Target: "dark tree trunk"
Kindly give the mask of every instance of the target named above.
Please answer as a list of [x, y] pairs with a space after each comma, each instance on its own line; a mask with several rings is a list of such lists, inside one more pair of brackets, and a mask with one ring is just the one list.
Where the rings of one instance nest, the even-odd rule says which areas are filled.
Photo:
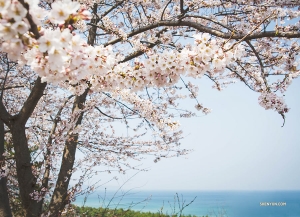
[[20, 196], [22, 203], [23, 210], [26, 216], [27, 217], [36, 217], [40, 216], [42, 209], [42, 203], [31, 199], [30, 193], [33, 193], [34, 190], [39, 190], [34, 176], [32, 172], [32, 165], [30, 151], [28, 145], [25, 131], [25, 127], [26, 123], [34, 110], [38, 102], [41, 98], [47, 84], [45, 83], [41, 83], [41, 79], [42, 78], [38, 77], [32, 90], [19, 113], [15, 116], [11, 116], [7, 111], [1, 100], [0, 105], [0, 117], [5, 124], [9, 127], [12, 135], [13, 145], [15, 152], [16, 166], [19, 191]]
[[[50, 217], [57, 217], [64, 208], [67, 203], [68, 205], [68, 187], [72, 172], [75, 160], [75, 156], [78, 142], [78, 134], [69, 133], [67, 140], [66, 138], [65, 146], [62, 158], [62, 162], [55, 189], [52, 196], [49, 207]], [[74, 101], [73, 108], [73, 112], [75, 108], [76, 109], [82, 109], [86, 99], [89, 89], [86, 89], [82, 95], [76, 97]], [[88, 44], [93, 46], [96, 36], [96, 32], [97, 28], [96, 26], [92, 26], [89, 31]], [[83, 116], [83, 111], [78, 118], [77, 123], [76, 121], [76, 126], [81, 124]], [[99, 22], [99, 18], [95, 16], [91, 21], [91, 23], [96, 24]], [[93, 13], [97, 15], [97, 9], [98, 5], [94, 3], [93, 9]]]
[[19, 125], [17, 121], [11, 129], [13, 142], [15, 153], [17, 172], [17, 177], [19, 185], [19, 191], [22, 203], [22, 205], [27, 217], [38, 217], [41, 213], [41, 203], [36, 201], [32, 199], [30, 195], [34, 190], [39, 190], [36, 187], [36, 180], [32, 172], [32, 167], [30, 153], [25, 132], [25, 126]]
[[[49, 207], [50, 217], [57, 217], [64, 208], [67, 203], [68, 205], [68, 187], [72, 172], [75, 160], [75, 156], [78, 142], [78, 133], [69, 133], [65, 143], [65, 146], [62, 158], [62, 162], [55, 189], [53, 193]], [[90, 89], [86, 89], [84, 93], [80, 96], [76, 96], [73, 106], [73, 113], [75, 109], [82, 109], [86, 99], [87, 94]], [[77, 120], [76, 125], [80, 125], [83, 117], [83, 112], [81, 112]]]
[[[7, 184], [7, 179], [8, 178], [4, 177], [0, 179], [0, 216], [3, 217], [11, 217], [12, 215], [9, 203], [9, 200], [7, 188], [6, 182]], [[0, 118], [0, 169], [2, 164], [3, 166], [5, 163], [4, 159], [3, 154], [5, 150], [4, 145], [5, 140], [4, 139], [4, 124]]]

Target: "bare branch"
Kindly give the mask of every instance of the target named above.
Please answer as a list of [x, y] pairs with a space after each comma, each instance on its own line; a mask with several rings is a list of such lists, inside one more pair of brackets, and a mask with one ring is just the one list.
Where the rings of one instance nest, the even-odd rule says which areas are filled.
[[107, 15], [116, 8], [125, 2], [126, 1], [119, 1], [118, 3], [117, 1], [115, 5], [114, 5], [106, 11], [100, 15], [100, 19]]
[[169, 0], [165, 6], [162, 12], [161, 16], [161, 20], [163, 20], [164, 14], [165, 11], [168, 6], [171, 2], [173, 0]]
[[183, 0], [180, 0], [180, 10], [181, 14], [184, 14], [184, 9], [183, 6], [184, 8], [183, 1]]
[[101, 114], [107, 117], [114, 119], [122, 119], [124, 118], [119, 118], [110, 116], [103, 112], [97, 107], [95, 107]]

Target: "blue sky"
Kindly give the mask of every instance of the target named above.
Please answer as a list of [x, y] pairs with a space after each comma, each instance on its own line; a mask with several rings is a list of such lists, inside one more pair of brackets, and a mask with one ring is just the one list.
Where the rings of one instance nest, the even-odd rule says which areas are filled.
[[183, 147], [195, 150], [186, 157], [182, 157], [163, 160], [155, 164], [151, 158], [142, 162], [142, 168], [148, 168], [149, 172], [140, 172], [134, 177], [130, 178], [136, 171], [129, 172], [125, 175], [120, 175], [118, 180], [104, 186], [112, 190], [123, 184], [126, 180], [130, 179], [124, 187], [125, 189], [136, 188], [140, 190], [170, 190], [174, 191], [187, 190], [300, 190], [300, 175], [299, 171], [300, 159], [299, 155], [300, 151], [300, 80], [294, 80], [285, 95], [286, 102], [291, 109], [286, 116], [285, 126], [281, 128], [283, 121], [281, 116], [273, 111], [262, 108], [258, 103], [258, 93], [253, 92], [241, 83], [231, 85], [227, 88], [220, 92], [211, 88], [212, 83], [204, 78], [197, 81], [199, 88], [199, 102], [212, 109], [212, 113], [206, 116], [180, 120], [185, 137], [182, 141]]
[[[124, 175], [112, 174], [112, 176], [103, 175], [93, 178], [93, 180], [101, 179], [103, 184], [113, 176], [117, 175], [119, 180], [110, 182], [104, 185], [109, 190], [116, 190], [126, 182], [122, 189], [153, 190], [168, 190], [176, 192], [183, 190], [203, 191], [234, 190], [300, 190], [300, 82], [299, 78], [293, 81], [285, 94], [285, 100], [290, 110], [286, 116], [285, 126], [282, 128], [283, 120], [279, 114], [272, 110], [266, 110], [258, 104], [259, 93], [253, 92], [241, 82], [230, 85], [221, 92], [211, 88], [213, 84], [207, 77], [191, 82], [199, 85], [198, 101], [213, 111], [209, 114], [198, 117], [187, 119], [179, 119], [185, 137], [182, 141], [182, 148], [195, 150], [185, 157], [166, 159], [154, 164], [153, 157], [137, 163], [142, 168], [147, 168], [148, 172], [140, 172], [133, 177], [138, 171], [129, 171]], [[182, 104], [189, 108], [194, 108], [196, 102], [183, 100]], [[286, 24], [295, 23], [298, 19], [286, 21]], [[273, 30], [274, 25], [268, 27]]]

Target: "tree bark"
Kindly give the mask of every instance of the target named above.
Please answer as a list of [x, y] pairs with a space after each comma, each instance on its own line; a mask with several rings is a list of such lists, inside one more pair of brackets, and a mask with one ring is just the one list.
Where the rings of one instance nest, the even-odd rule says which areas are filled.
[[[78, 142], [78, 134], [68, 133], [68, 137], [65, 143], [65, 146], [62, 158], [62, 162], [60, 170], [54, 191], [50, 202], [49, 209], [50, 217], [57, 217], [62, 211], [67, 203], [68, 189], [69, 182], [71, 177], [74, 164], [75, 160], [75, 156]], [[73, 108], [73, 113], [75, 109], [82, 109], [84, 104], [86, 100], [86, 97], [89, 91], [88, 87], [83, 94], [79, 96], [76, 96], [74, 101]], [[94, 26], [89, 30], [88, 43], [89, 45], [93, 46], [95, 41], [97, 28], [98, 27]], [[81, 124], [83, 116], [83, 112], [81, 112], [76, 122], [76, 126]], [[96, 25], [99, 21], [99, 18], [96, 15], [90, 22]], [[97, 9], [98, 5], [95, 3], [93, 6], [93, 13], [97, 15]]]
[[38, 77], [33, 88], [32, 89], [30, 94], [19, 113], [15, 116], [11, 116], [7, 111], [5, 107], [1, 101], [0, 104], [0, 117], [3, 122], [9, 127], [12, 135], [12, 139], [15, 152], [16, 163], [17, 177], [19, 186], [19, 192], [22, 203], [22, 206], [26, 217], [36, 217], [40, 215], [42, 210], [42, 203], [36, 201], [31, 198], [30, 193], [33, 193], [33, 191], [38, 189], [36, 185], [36, 181], [32, 171], [32, 165], [30, 153], [28, 146], [25, 130], [25, 126], [27, 121], [31, 115], [41, 97], [43, 96], [43, 92], [47, 84], [41, 82], [41, 78]]
[[[45, 170], [42, 181], [42, 188], [48, 189], [49, 177], [50, 177], [51, 165], [51, 158], [50, 160], [51, 154], [51, 147], [50, 149], [53, 140], [53, 136], [56, 130], [57, 126], [58, 123], [61, 116], [62, 111], [66, 104], [73, 96], [72, 94], [63, 104], [58, 111], [55, 117], [50, 134], [48, 138], [47, 146], [46, 151], [44, 158], [45, 164], [44, 162], [45, 168]], [[42, 203], [44, 203], [44, 197], [42, 200]]]
[[[12, 215], [9, 203], [9, 200], [7, 188], [7, 177], [4, 177], [0, 179], [0, 216], [3, 217], [11, 217]], [[5, 160], [3, 154], [5, 150], [4, 145], [5, 142], [4, 137], [4, 124], [0, 118], [0, 167], [5, 164]]]
[[[68, 201], [68, 187], [71, 176], [75, 160], [75, 156], [78, 142], [78, 133], [69, 132], [65, 144], [65, 146], [62, 158], [62, 162], [55, 189], [52, 196], [49, 208], [50, 217], [57, 217], [64, 208]], [[73, 106], [73, 113], [75, 109], [83, 109], [83, 105], [85, 102], [87, 94], [90, 89], [86, 89], [84, 93], [80, 96], [76, 96]], [[81, 124], [83, 116], [83, 112], [81, 112], [77, 120], [76, 125], [77, 126]]]
[[36, 179], [32, 171], [32, 166], [30, 154], [30, 150], [29, 150], [26, 136], [25, 131], [25, 126], [23, 126], [16, 121], [11, 129], [14, 148], [15, 150], [15, 154], [17, 171], [17, 175], [19, 186], [19, 192], [21, 199], [23, 208], [26, 214], [26, 217], [36, 217], [40, 215], [42, 206], [41, 202], [38, 202], [32, 199], [30, 195], [34, 190], [39, 190], [35, 188], [36, 186]]

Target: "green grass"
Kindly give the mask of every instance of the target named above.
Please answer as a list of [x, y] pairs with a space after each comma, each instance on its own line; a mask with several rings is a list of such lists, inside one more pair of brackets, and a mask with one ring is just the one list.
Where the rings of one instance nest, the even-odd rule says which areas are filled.
[[73, 205], [72, 206], [70, 210], [70, 211], [62, 215], [62, 216], [67, 217], [79, 217], [77, 216], [84, 217], [180, 217], [198, 217], [194, 215], [193, 215], [165, 214], [159, 212], [155, 213], [147, 212], [143, 212], [124, 209], [108, 209], [102, 208], [84, 207], [80, 207]]

